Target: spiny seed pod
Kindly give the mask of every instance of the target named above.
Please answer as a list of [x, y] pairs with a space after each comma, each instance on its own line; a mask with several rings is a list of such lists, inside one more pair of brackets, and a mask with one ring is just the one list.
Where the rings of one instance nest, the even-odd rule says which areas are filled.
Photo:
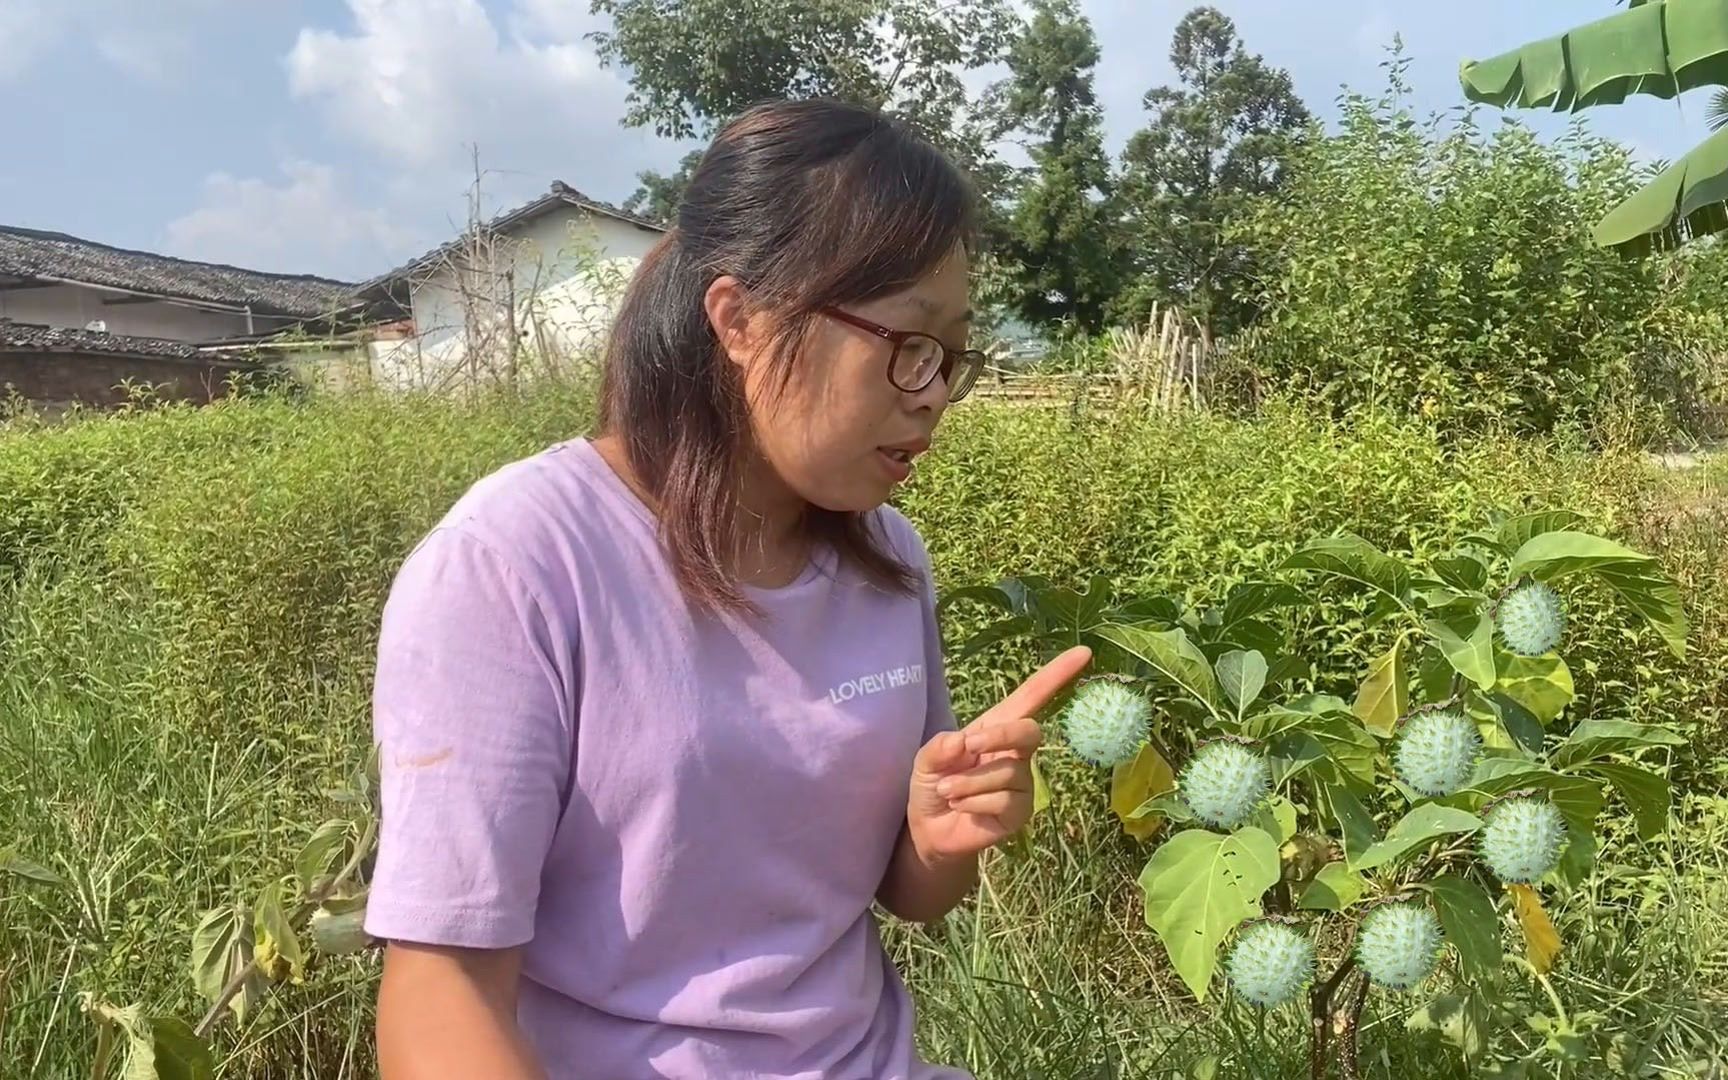
[[1146, 736], [1151, 713], [1149, 704], [1143, 696], [1115, 682], [1099, 680], [1087, 683], [1077, 691], [1066, 714], [1064, 725], [1067, 741], [1078, 756], [1093, 765], [1112, 766], [1128, 761], [1135, 755]]
[[1357, 959], [1372, 982], [1388, 989], [1407, 990], [1423, 982], [1434, 971], [1442, 941], [1440, 924], [1433, 911], [1421, 903], [1403, 902], [1376, 907], [1362, 920], [1357, 939]]
[[1291, 1000], [1313, 977], [1315, 966], [1314, 948], [1309, 936], [1292, 927], [1275, 923], [1258, 923], [1241, 932], [1228, 960], [1229, 978], [1239, 994], [1254, 1004], [1267, 1008], [1275, 1008]]
[[1524, 656], [1540, 656], [1553, 651], [1560, 642], [1564, 626], [1564, 614], [1558, 594], [1546, 584], [1534, 582], [1515, 589], [1500, 603], [1496, 617], [1504, 643], [1511, 652]]
[[1190, 761], [1181, 778], [1180, 787], [1185, 801], [1197, 817], [1206, 824], [1225, 829], [1234, 829], [1270, 791], [1270, 773], [1266, 761], [1251, 749], [1232, 742], [1214, 742], [1202, 747]]
[[1560, 810], [1547, 798], [1517, 797], [1496, 804], [1487, 815], [1481, 843], [1481, 855], [1496, 875], [1505, 882], [1533, 884], [1555, 868], [1559, 862], [1566, 834], [1566, 824]]
[[1481, 746], [1481, 737], [1474, 722], [1455, 710], [1419, 713], [1409, 720], [1399, 738], [1394, 755], [1395, 767], [1401, 779], [1412, 788], [1427, 796], [1448, 795], [1464, 787], [1472, 775], [1476, 758]]

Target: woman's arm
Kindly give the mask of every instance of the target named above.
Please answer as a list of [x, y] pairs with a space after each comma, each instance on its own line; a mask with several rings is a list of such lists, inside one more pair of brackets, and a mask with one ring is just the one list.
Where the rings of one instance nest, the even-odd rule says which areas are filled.
[[942, 857], [921, 855], [909, 829], [903, 827], [877, 897], [885, 909], [898, 918], [911, 922], [934, 922], [940, 920], [968, 894], [977, 882], [978, 860], [976, 853]]
[[481, 1076], [498, 1080], [544, 1080], [545, 1075], [516, 1026], [515, 1013], [521, 958], [519, 949], [466, 949], [392, 942], [385, 950], [384, 973], [378, 998], [377, 1029], [380, 1076], [385, 1080], [455, 1080]]
[[929, 739], [916, 755], [911, 778], [906, 823], [877, 896], [884, 906], [899, 917], [917, 921], [935, 921], [952, 909], [976, 883], [978, 853], [1012, 836], [1028, 822], [1032, 812], [1034, 787], [1029, 759], [1043, 741], [1040, 727], [1032, 717], [1081, 674], [1092, 658], [1089, 648], [1076, 647], [1062, 654], [1034, 674], [1002, 702], [959, 731], [944, 731]]

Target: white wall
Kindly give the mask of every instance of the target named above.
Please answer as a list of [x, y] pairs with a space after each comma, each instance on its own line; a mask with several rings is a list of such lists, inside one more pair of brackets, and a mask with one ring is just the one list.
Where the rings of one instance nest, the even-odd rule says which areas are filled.
[[[124, 293], [72, 285], [56, 285], [36, 288], [0, 289], [0, 318], [55, 327], [81, 329], [94, 320], [105, 321], [107, 333], [201, 343], [247, 333], [246, 316], [159, 302], [106, 304], [101, 301], [123, 298]], [[280, 325], [284, 320], [256, 317], [254, 324], [259, 333]]]
[[[435, 386], [459, 367], [498, 374], [507, 363], [509, 334], [515, 332], [524, 361], [568, 364], [601, 345], [629, 275], [661, 234], [573, 207], [562, 207], [524, 225], [498, 246], [495, 273], [471, 273], [464, 279], [448, 266], [428, 275], [415, 288], [411, 301], [416, 337], [374, 352], [377, 378], [390, 386]], [[471, 335], [485, 353], [472, 365], [464, 365]], [[514, 309], [513, 327], [503, 312]], [[462, 281], [472, 299], [464, 299]]]

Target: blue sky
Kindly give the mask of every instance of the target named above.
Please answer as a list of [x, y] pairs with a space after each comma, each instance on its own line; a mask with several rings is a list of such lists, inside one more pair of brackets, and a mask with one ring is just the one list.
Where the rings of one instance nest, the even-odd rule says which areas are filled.
[[[603, 25], [583, 0], [0, 0], [0, 100], [7, 103], [8, 148], [0, 154], [0, 222], [63, 231], [106, 242], [274, 270], [365, 278], [451, 236], [465, 218], [476, 143], [484, 170], [483, 205], [490, 212], [542, 191], [554, 176], [603, 199], [627, 197], [640, 169], [673, 165], [685, 148], [619, 125], [626, 87], [618, 72], [601, 69], [583, 35]], [[1457, 65], [1614, 11], [1612, 0], [1455, 0], [1445, 5], [1388, 0], [1221, 0], [1251, 49], [1290, 71], [1309, 107], [1328, 117], [1343, 86], [1378, 91], [1385, 46], [1402, 33], [1419, 109], [1436, 110], [1458, 106]], [[1167, 55], [1170, 30], [1191, 4], [1159, 0], [1081, 0], [1103, 44], [1098, 80], [1113, 149], [1143, 122], [1140, 95], [1172, 78]], [[1645, 100], [1587, 114], [1591, 126], [1649, 156], [1676, 157], [1704, 137], [1702, 94], [1679, 103]], [[1560, 132], [1567, 119], [1538, 111], [1515, 114], [1547, 134]]]

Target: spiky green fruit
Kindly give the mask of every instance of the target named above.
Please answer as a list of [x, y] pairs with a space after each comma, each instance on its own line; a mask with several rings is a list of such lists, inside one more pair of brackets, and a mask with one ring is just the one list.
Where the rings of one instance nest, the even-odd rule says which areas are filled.
[[1564, 627], [1564, 614], [1561, 602], [1556, 592], [1546, 584], [1534, 582], [1516, 588], [1500, 603], [1496, 617], [1503, 641], [1510, 652], [1525, 656], [1539, 656], [1553, 651], [1560, 642]]
[[1077, 691], [1066, 713], [1064, 728], [1068, 743], [1079, 757], [1093, 765], [1112, 766], [1131, 760], [1146, 737], [1151, 713], [1150, 706], [1143, 696], [1116, 682], [1099, 680], [1087, 683]]
[[1270, 790], [1270, 770], [1264, 758], [1247, 747], [1231, 742], [1214, 742], [1202, 747], [1189, 762], [1180, 780], [1180, 790], [1188, 806], [1202, 822], [1215, 827], [1232, 830], [1251, 813]]
[[1547, 798], [1519, 797], [1498, 803], [1488, 813], [1481, 840], [1481, 854], [1494, 873], [1505, 882], [1533, 884], [1555, 868], [1559, 862], [1566, 837], [1566, 823], [1560, 810]]
[[1376, 907], [1363, 920], [1357, 935], [1357, 960], [1373, 983], [1392, 990], [1407, 990], [1421, 983], [1434, 971], [1442, 941], [1441, 928], [1435, 913], [1423, 903], [1403, 902]]
[[1411, 718], [1400, 735], [1394, 754], [1394, 764], [1400, 778], [1412, 788], [1427, 796], [1448, 795], [1464, 787], [1470, 779], [1481, 744], [1481, 736], [1474, 721], [1455, 711], [1447, 710], [1419, 714]]
[[1230, 980], [1237, 992], [1252, 1003], [1268, 1008], [1275, 1008], [1291, 1000], [1313, 977], [1315, 966], [1315, 952], [1309, 936], [1289, 926], [1276, 923], [1257, 923], [1240, 934], [1227, 961]]

